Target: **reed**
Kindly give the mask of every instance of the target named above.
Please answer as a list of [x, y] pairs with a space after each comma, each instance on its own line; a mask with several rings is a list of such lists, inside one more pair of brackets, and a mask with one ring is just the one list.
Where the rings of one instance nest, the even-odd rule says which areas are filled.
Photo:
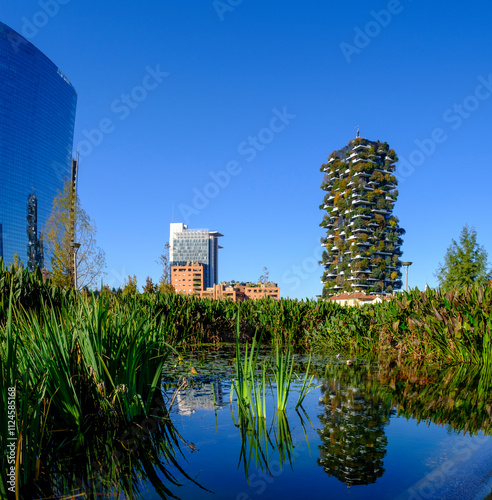
[[311, 356], [310, 354], [309, 358], [302, 384], [299, 394], [298, 399], [296, 406], [296, 411], [300, 407], [302, 407], [302, 404], [305, 398], [310, 392], [316, 388], [312, 383], [314, 378], [314, 374], [309, 377], [310, 374]]
[[[372, 354], [409, 360], [473, 365], [481, 369], [480, 385], [485, 387], [492, 373], [492, 287], [474, 287], [446, 292], [440, 290], [410, 291], [378, 305], [348, 308], [330, 302], [263, 299], [242, 304], [240, 313], [237, 304], [227, 301], [214, 301], [172, 294], [144, 294], [131, 297], [106, 292], [82, 294], [53, 287], [49, 281], [43, 282], [40, 272], [32, 273], [22, 269], [7, 268], [0, 261], [0, 384], [2, 403], [7, 407], [7, 387], [15, 387], [17, 409], [16, 430], [19, 466], [17, 488], [21, 489], [30, 481], [47, 477], [48, 454], [56, 443], [62, 448], [71, 443], [83, 443], [91, 432], [127, 425], [136, 419], [148, 417], [154, 400], [159, 393], [161, 371], [170, 354], [177, 345], [192, 347], [204, 342], [236, 341], [236, 372], [233, 386], [242, 412], [253, 418], [266, 419], [266, 396], [270, 383], [270, 365], [258, 361], [261, 341], [275, 346], [273, 373], [276, 384], [278, 410], [285, 411], [294, 375], [293, 349]], [[307, 367], [296, 407], [301, 405], [313, 381]], [[0, 447], [5, 450], [8, 439], [6, 427], [0, 429]], [[248, 338], [242, 362], [240, 342]], [[2, 475], [0, 493], [6, 493], [6, 481]], [[6, 455], [0, 460], [1, 470], [7, 470]]]
[[244, 361], [242, 358], [239, 338], [240, 336], [240, 308], [238, 305], [236, 324], [236, 344], [235, 375], [232, 384], [236, 393], [239, 409], [246, 414], [250, 413], [252, 417], [266, 418], [266, 406], [265, 402], [266, 382], [266, 368], [263, 364], [261, 371], [261, 376], [258, 381], [256, 376], [259, 352], [261, 343], [261, 335], [258, 342], [253, 338], [251, 348], [249, 348], [247, 342], [244, 351]]
[[[132, 310], [125, 305], [112, 303], [105, 297], [78, 298], [62, 297], [57, 305], [30, 308], [15, 300], [15, 294], [12, 288], [4, 325], [0, 323], [0, 371], [3, 402], [7, 408], [6, 396], [8, 387], [14, 386], [16, 390], [17, 483], [15, 491], [20, 492], [46, 480], [49, 474], [48, 467], [53, 449], [68, 450], [73, 446], [81, 447], [92, 433], [104, 433], [106, 429], [125, 428], [138, 418], [149, 418], [160, 385], [163, 365], [173, 348], [165, 341], [167, 334], [162, 327], [163, 320], [147, 316], [137, 308]], [[0, 431], [0, 445], [4, 450], [9, 442], [5, 425]], [[0, 492], [4, 493], [7, 485], [2, 474]], [[2, 454], [2, 468], [7, 471], [6, 457]]]
[[385, 303], [357, 308], [346, 308], [345, 312], [327, 319], [324, 325], [311, 333], [311, 341], [316, 349], [326, 352], [367, 353], [377, 353], [388, 357], [412, 359], [417, 362], [424, 360], [444, 362], [449, 364], [464, 363], [480, 366], [490, 366], [492, 359], [491, 349], [492, 313], [492, 287], [488, 286], [481, 288], [477, 286], [448, 292], [430, 289], [422, 292], [416, 289], [398, 296]]
[[[278, 300], [264, 299], [242, 303], [240, 329], [241, 339], [252, 339], [257, 331], [262, 331], [264, 343], [287, 345], [309, 351], [314, 349], [335, 352], [377, 352], [393, 356], [408, 356], [415, 359], [438, 360], [451, 363], [490, 364], [492, 360], [491, 338], [492, 322], [492, 287], [474, 287], [446, 292], [440, 290], [410, 291], [381, 304], [361, 307], [343, 307], [331, 301], [303, 301], [284, 299]], [[236, 337], [236, 317], [237, 305], [229, 301], [216, 301], [173, 294], [145, 294], [126, 296], [105, 291], [101, 294], [107, 298], [109, 310], [128, 316], [136, 309], [159, 322], [169, 344], [174, 345], [180, 342], [190, 347], [209, 342], [234, 341]], [[49, 282], [43, 283], [40, 273], [31, 273], [21, 269], [6, 269], [0, 261], [0, 325], [6, 322], [9, 294], [12, 289], [14, 305], [41, 313], [46, 306], [58, 312], [63, 304], [80, 302], [81, 298], [72, 292], [55, 288]], [[91, 302], [90, 293], [85, 301]]]
[[294, 360], [291, 354], [289, 346], [287, 347], [285, 355], [282, 353], [282, 349], [278, 343], [275, 347], [275, 357], [274, 376], [276, 385], [277, 403], [277, 410], [285, 413], [288, 398], [293, 377]]

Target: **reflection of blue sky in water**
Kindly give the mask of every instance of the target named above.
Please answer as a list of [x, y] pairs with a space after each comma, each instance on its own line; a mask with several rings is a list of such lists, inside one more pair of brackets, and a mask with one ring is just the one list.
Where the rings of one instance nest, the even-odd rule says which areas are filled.
[[[299, 498], [320, 499], [331, 498], [370, 499], [393, 498], [410, 499], [413, 493], [418, 500], [428, 494], [430, 498], [474, 498], [481, 485], [481, 481], [492, 468], [492, 438], [471, 437], [462, 433], [458, 434], [445, 425], [419, 423], [413, 418], [391, 416], [386, 424], [384, 420], [400, 401], [388, 402], [384, 395], [396, 392], [375, 379], [366, 381], [364, 368], [359, 366], [351, 367], [340, 365], [342, 385], [358, 388], [354, 393], [363, 398], [367, 416], [365, 426], [376, 424], [373, 436], [386, 453], [375, 461], [381, 461], [384, 472], [369, 485], [347, 487], [346, 483], [328, 475], [317, 463], [320, 458], [320, 448], [325, 444], [319, 436], [325, 426], [320, 423], [320, 415], [325, 415], [326, 403], [320, 400], [325, 396], [320, 388], [306, 396], [304, 407], [313, 427], [304, 415], [306, 436], [300, 420], [294, 409], [296, 396], [292, 395], [287, 413], [293, 447], [292, 469], [288, 461], [281, 464], [273, 436], [268, 452], [270, 474], [253, 462], [249, 469], [249, 485], [240, 461], [241, 433], [234, 425], [229, 404], [230, 379], [226, 377], [227, 361], [221, 364], [214, 356], [213, 363], [221, 373], [221, 388], [216, 386], [216, 397], [226, 404], [217, 408], [216, 416], [212, 405], [205, 402], [208, 396], [212, 401], [211, 379], [205, 363], [198, 367], [197, 357], [193, 361], [199, 372], [199, 377], [187, 377], [193, 386], [193, 379], [201, 381], [173, 407], [172, 418], [180, 433], [186, 440], [194, 443], [197, 451], [184, 453], [189, 463], [184, 467], [192, 477], [197, 476], [202, 485], [214, 491], [215, 495], [200, 490], [189, 482], [175, 492], [182, 499], [211, 498], [253, 499], [258, 498]], [[270, 404], [267, 413], [267, 427], [269, 430], [274, 412]], [[328, 360], [323, 360], [318, 366], [318, 375], [323, 374]], [[411, 385], [414, 405], [415, 400], [415, 385]], [[334, 382], [326, 376], [325, 386]], [[357, 433], [364, 437], [364, 426]], [[273, 397], [267, 397], [267, 402], [273, 402]], [[427, 408], [425, 401], [421, 401], [423, 407]], [[383, 399], [379, 399], [373, 393], [377, 393]]]

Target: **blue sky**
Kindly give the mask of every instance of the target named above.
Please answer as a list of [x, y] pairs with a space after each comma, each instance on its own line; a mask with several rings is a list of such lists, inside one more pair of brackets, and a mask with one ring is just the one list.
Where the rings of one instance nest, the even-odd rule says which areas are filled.
[[118, 287], [128, 275], [136, 275], [141, 286], [147, 275], [158, 281], [160, 270], [155, 262], [169, 238], [169, 222], [187, 222], [190, 227], [217, 230], [224, 234], [219, 264], [219, 280], [257, 280], [265, 266], [285, 297], [312, 298], [321, 293], [320, 247], [323, 194], [319, 169], [330, 153], [355, 137], [357, 125], [363, 138], [386, 141], [399, 155], [399, 198], [394, 209], [404, 230], [403, 259], [415, 262], [409, 272], [410, 286], [436, 286], [434, 273], [453, 237], [457, 240], [464, 224], [473, 225], [492, 260], [490, 142], [492, 102], [492, 7], [489, 3], [400, 0], [329, 2], [309, 0], [305, 2], [244, 0], [171, 1], [157, 0], [140, 2], [61, 0], [2, 0], [1, 20], [25, 36], [61, 68], [78, 92], [75, 144], [81, 150], [79, 194], [84, 207], [97, 224], [97, 243], [105, 250], [108, 266], [105, 282]]

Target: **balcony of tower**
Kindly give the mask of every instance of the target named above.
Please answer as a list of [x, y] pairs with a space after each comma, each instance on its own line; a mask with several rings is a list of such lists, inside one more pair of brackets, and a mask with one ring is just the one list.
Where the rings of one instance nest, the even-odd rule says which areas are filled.
[[359, 151], [365, 149], [370, 149], [371, 146], [362, 144], [357, 144], [351, 149], [354, 151]]
[[361, 162], [368, 163], [375, 163], [368, 158], [358, 157], [353, 160], [351, 160], [353, 165], [354, 164]]

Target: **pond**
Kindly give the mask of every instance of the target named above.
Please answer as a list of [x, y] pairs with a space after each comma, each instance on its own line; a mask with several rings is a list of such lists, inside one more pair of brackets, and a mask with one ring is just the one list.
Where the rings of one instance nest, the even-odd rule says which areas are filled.
[[[182, 442], [180, 463], [187, 475], [195, 480], [179, 477], [182, 486], [170, 489], [180, 499], [209, 499], [301, 498], [306, 495], [311, 499], [333, 498], [368, 499], [396, 498], [400, 499], [485, 498], [491, 490], [492, 452], [491, 423], [492, 399], [489, 395], [490, 373], [459, 367], [441, 369], [437, 366], [410, 368], [393, 363], [353, 359], [349, 365], [345, 359], [333, 357], [313, 357], [309, 370], [314, 376], [310, 390], [299, 409], [295, 409], [302, 380], [295, 382], [291, 389], [286, 412], [276, 413], [273, 379], [266, 392], [267, 419], [247, 417], [239, 408], [230, 382], [234, 374], [234, 348], [224, 346], [221, 350], [204, 349], [176, 359], [164, 377], [167, 402], [171, 407], [171, 417]], [[303, 376], [308, 359], [305, 355], [297, 355], [295, 369]], [[265, 349], [260, 356], [258, 367], [272, 363], [273, 354]], [[148, 483], [149, 491], [145, 498], [160, 498]], [[177, 382], [183, 388], [175, 392]]]
[[[24, 498], [113, 498], [157, 499], [161, 498], [200, 499], [344, 499], [397, 499], [406, 500], [451, 499], [483, 499], [492, 491], [492, 417], [491, 374], [488, 369], [473, 369], [469, 367], [409, 366], [390, 361], [323, 356], [292, 355], [296, 377], [291, 385], [285, 411], [277, 411], [278, 399], [274, 374], [280, 360], [272, 349], [260, 349], [256, 365], [255, 390], [261, 404], [264, 396], [266, 418], [262, 418], [236, 394], [238, 388], [236, 358], [244, 358], [244, 345], [238, 357], [234, 346], [223, 345], [175, 354], [168, 360], [163, 374], [162, 387], [145, 416], [123, 426], [98, 426], [97, 416], [90, 432], [83, 435], [67, 450], [63, 441], [53, 439], [51, 456], [37, 484], [37, 493], [25, 494]], [[304, 379], [308, 385], [312, 375], [309, 391], [298, 407]]]

